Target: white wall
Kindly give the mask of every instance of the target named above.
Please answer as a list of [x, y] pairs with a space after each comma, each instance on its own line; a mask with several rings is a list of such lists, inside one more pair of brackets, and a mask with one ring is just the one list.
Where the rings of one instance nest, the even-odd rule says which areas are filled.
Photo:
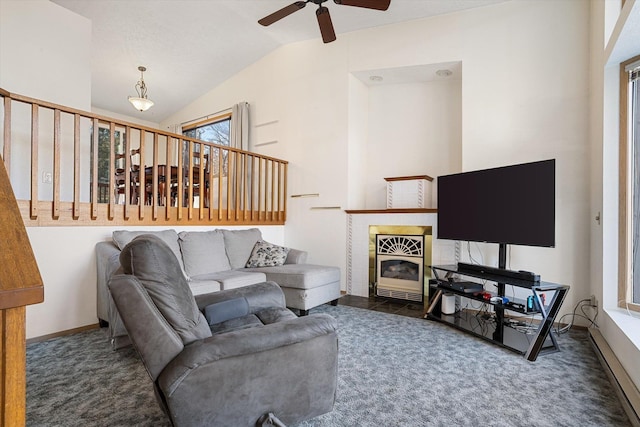
[[[385, 177], [428, 175], [434, 178], [438, 176], [461, 171], [461, 134], [462, 130], [461, 109], [461, 79], [456, 79], [374, 86], [369, 89], [369, 116], [368, 141], [365, 159], [353, 159], [365, 163], [365, 209], [380, 209], [386, 207], [386, 184]], [[428, 201], [426, 207], [436, 207], [435, 191], [432, 200]], [[436, 183], [435, 179], [431, 184], [435, 189]]]
[[[349, 84], [349, 72], [460, 61], [463, 69], [461, 96], [461, 158], [454, 160], [423, 151], [405, 140], [411, 138], [411, 128], [403, 134], [406, 149], [396, 154], [395, 165], [408, 164], [413, 172], [419, 164], [458, 162], [467, 170], [552, 158], [557, 158], [557, 245], [555, 249], [512, 247], [511, 268], [537, 271], [544, 279], [571, 285], [571, 289], [562, 310], [569, 313], [578, 300], [589, 295], [589, 206], [588, 73], [576, 73], [576, 69], [587, 69], [589, 56], [589, 2], [560, 0], [555, 2], [517, 1], [340, 35], [336, 42], [326, 45], [314, 40], [284, 46], [236, 75], [167, 121], [168, 125], [224, 108], [240, 99], [250, 101], [256, 124], [267, 118], [280, 121], [279, 143], [261, 147], [257, 151], [290, 160], [289, 194], [319, 192], [320, 199], [290, 199], [285, 238], [286, 244], [305, 243], [314, 262], [338, 265], [345, 272], [344, 236], [346, 217], [341, 212], [309, 210], [312, 205], [345, 206], [352, 200], [361, 200], [352, 180], [348, 181], [355, 152], [362, 152], [361, 139], [354, 138], [349, 118], [354, 117]], [[372, 149], [373, 138], [370, 134], [373, 125], [368, 123], [366, 174], [389, 158], [387, 152]], [[497, 245], [488, 245], [486, 262], [496, 264]], [[376, 193], [367, 178], [361, 191]], [[407, 108], [418, 108], [419, 99], [411, 98]], [[413, 132], [417, 141], [425, 131], [417, 128]], [[444, 118], [445, 129], [457, 119]], [[398, 166], [393, 175], [405, 175]], [[367, 207], [348, 204], [351, 209]]]

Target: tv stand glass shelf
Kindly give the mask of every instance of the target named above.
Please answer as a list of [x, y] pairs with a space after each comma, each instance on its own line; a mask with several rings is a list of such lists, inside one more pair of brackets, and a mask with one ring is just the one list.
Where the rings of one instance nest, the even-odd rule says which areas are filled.
[[[489, 272], [460, 268], [456, 265], [430, 266], [436, 279], [431, 281], [429, 295], [435, 290], [428, 306], [425, 318], [441, 322], [521, 354], [529, 361], [534, 361], [541, 352], [560, 350], [552, 327], [570, 286], [541, 281], [527, 280], [496, 274], [496, 268]], [[452, 314], [442, 314], [442, 298], [445, 293], [456, 295], [493, 306], [493, 313], [480, 309], [484, 306], [474, 304], [458, 309]], [[455, 285], [457, 280], [453, 276], [472, 278], [495, 283], [498, 291], [492, 292], [485, 287], [484, 291], [472, 292], [466, 291]], [[505, 294], [505, 285], [531, 290], [531, 296], [526, 299], [518, 299]], [[505, 311], [515, 312], [515, 316], [505, 316]], [[508, 298], [509, 302], [503, 301], [502, 297]]]

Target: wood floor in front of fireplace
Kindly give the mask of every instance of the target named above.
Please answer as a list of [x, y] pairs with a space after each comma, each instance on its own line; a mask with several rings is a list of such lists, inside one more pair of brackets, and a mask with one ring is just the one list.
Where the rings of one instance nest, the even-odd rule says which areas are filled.
[[377, 297], [370, 297], [370, 298], [351, 295], [344, 295], [339, 299], [339, 304], [349, 306], [405, 316], [417, 318], [422, 318], [426, 310], [424, 305], [420, 303], [407, 301], [396, 300]]

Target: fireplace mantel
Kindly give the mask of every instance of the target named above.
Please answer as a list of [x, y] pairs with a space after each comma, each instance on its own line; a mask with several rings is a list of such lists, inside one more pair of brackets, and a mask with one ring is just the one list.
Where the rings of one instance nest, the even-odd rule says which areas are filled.
[[344, 210], [348, 214], [403, 214], [426, 213], [437, 213], [437, 209], [433, 208], [397, 208], [393, 209], [387, 208], [389, 209], [382, 209], [360, 210]]

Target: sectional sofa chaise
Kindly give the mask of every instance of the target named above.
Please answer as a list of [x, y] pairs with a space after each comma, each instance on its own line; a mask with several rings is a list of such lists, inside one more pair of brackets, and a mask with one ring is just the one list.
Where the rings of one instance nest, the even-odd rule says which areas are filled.
[[166, 242], [175, 255], [196, 299], [217, 291], [236, 288], [266, 281], [273, 281], [280, 285], [285, 296], [287, 307], [299, 310], [301, 315], [306, 315], [310, 309], [325, 303], [337, 304], [340, 294], [340, 269], [336, 267], [306, 264], [307, 252], [302, 250], [286, 248], [263, 241], [260, 230], [253, 228], [242, 230], [217, 229], [209, 231], [185, 231], [178, 233], [174, 230], [150, 231], [113, 231], [112, 241], [99, 242], [96, 246], [97, 268], [97, 315], [102, 326], [108, 325], [110, 338], [114, 348], [119, 348], [129, 344], [129, 338], [108, 290], [108, 280], [121, 270], [119, 257], [121, 249], [138, 235], [154, 234]]

